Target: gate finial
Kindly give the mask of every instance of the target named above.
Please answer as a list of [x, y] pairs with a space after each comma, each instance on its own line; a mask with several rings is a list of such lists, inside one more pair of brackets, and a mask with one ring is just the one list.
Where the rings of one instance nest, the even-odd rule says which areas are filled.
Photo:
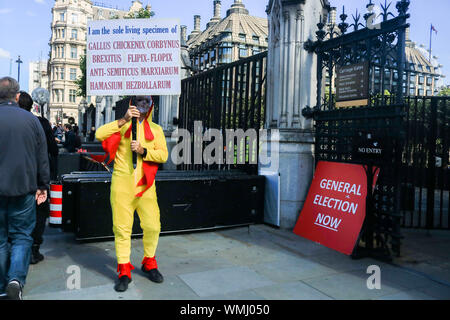
[[410, 2], [410, 0], [402, 0], [398, 2], [397, 1], [396, 7], [399, 13], [399, 15], [406, 15], [407, 12], [409, 8]]
[[341, 15], [340, 16], [342, 22], [338, 25], [338, 28], [341, 30], [342, 34], [345, 34], [349, 25], [344, 21], [349, 17], [345, 14], [345, 6], [343, 6], [343, 11]]

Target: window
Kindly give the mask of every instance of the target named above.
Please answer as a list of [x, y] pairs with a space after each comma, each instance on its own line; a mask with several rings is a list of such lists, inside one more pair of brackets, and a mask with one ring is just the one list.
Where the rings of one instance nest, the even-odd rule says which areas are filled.
[[69, 101], [73, 103], [77, 102], [76, 101], [76, 90], [70, 89], [69, 92]]
[[239, 57], [241, 58], [248, 57], [248, 50], [246, 46], [244, 45], [240, 45], [239, 50]]
[[217, 62], [216, 59], [217, 61], [216, 56], [216, 50], [214, 47], [210, 52], [210, 61], [213, 66], [215, 66]]
[[60, 58], [64, 58], [64, 46], [57, 46], [55, 49], [55, 57]]
[[428, 84], [426, 85], [430, 85], [428, 86], [432, 85], [432, 78], [431, 77], [427, 77], [426, 83]]
[[219, 63], [228, 63], [232, 62], [232, 48], [230, 47], [222, 47], [220, 48], [219, 49]]
[[72, 24], [74, 24], [78, 23], [78, 15], [73, 13], [72, 16]]
[[244, 42], [245, 42], [246, 38], [246, 35], [244, 34], [239, 34], [239, 39]]
[[64, 68], [60, 68], [60, 80], [64, 80], [64, 71], [65, 69]]
[[75, 46], [71, 46], [71, 58], [73, 59], [77, 59], [77, 47]]
[[376, 67], [375, 70], [374, 74], [375, 78], [378, 78], [379, 80], [380, 74], [380, 68]]
[[252, 40], [253, 38], [253, 43], [257, 45], [259, 45], [259, 37], [257, 36], [253, 36]]
[[76, 71], [78, 71], [74, 68], [71, 68], [70, 71], [70, 80], [75, 81], [76, 79]]
[[62, 21], [65, 21], [65, 13], [60, 13], [60, 19], [58, 20]]
[[53, 100], [56, 102], [64, 102], [64, 90], [60, 89], [55, 89], [53, 92]]
[[258, 47], [254, 47], [253, 50], [253, 55], [259, 54], [261, 52], [259, 48]]
[[424, 82], [424, 77], [425, 76], [421, 75], [419, 77], [419, 84], [423, 84]]
[[232, 33], [230, 32], [223, 32], [222, 36], [221, 41], [231, 41], [232, 39]]
[[72, 29], [71, 38], [73, 39], [77, 39], [77, 29]]
[[65, 29], [62, 29], [61, 32], [61, 36], [64, 40], [65, 36]]
[[204, 61], [206, 69], [207, 68], [209, 68], [210, 64], [209, 66], [210, 59], [209, 61], [209, 56], [208, 52], [205, 52], [203, 56]]

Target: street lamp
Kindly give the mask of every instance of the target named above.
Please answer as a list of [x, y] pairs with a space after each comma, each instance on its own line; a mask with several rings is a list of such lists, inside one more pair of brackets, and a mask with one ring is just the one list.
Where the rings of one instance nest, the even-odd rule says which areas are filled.
[[23, 62], [20, 57], [20, 55], [19, 55], [17, 60], [15, 61], [18, 65], [18, 75], [17, 82], [20, 83], [20, 64], [24, 63]]

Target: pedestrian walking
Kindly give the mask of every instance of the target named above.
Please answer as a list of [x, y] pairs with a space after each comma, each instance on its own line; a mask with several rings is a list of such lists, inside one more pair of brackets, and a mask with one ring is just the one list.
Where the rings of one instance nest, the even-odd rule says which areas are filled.
[[[39, 251], [43, 241], [43, 234], [45, 230], [46, 221], [49, 215], [50, 207], [48, 198], [44, 203], [37, 205], [36, 225], [32, 233], [33, 241], [30, 264], [36, 264], [44, 259], [44, 256]], [[52, 180], [56, 180], [57, 174], [57, 159], [59, 150], [52, 131], [51, 125], [48, 120], [42, 117], [38, 117], [39, 120], [46, 136], [46, 141], [48, 153], [48, 157], [50, 166], [50, 175]], [[19, 106], [23, 109], [30, 112], [33, 105], [32, 97], [27, 93], [21, 90], [18, 102]]]
[[19, 84], [15, 79], [8, 77], [0, 78], [0, 209], [0, 295], [6, 295], [10, 299], [21, 299], [28, 272], [33, 239], [31, 235], [34, 229], [36, 220], [36, 203], [40, 204], [46, 201], [50, 178], [48, 155], [45, 134], [39, 121], [34, 115], [20, 108], [17, 103], [19, 92]]

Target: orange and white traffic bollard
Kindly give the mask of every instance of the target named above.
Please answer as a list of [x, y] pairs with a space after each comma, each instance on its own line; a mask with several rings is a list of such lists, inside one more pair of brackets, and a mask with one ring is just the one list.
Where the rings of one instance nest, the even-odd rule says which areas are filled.
[[51, 184], [50, 187], [50, 206], [49, 225], [52, 226], [57, 227], [61, 227], [62, 223], [62, 210], [63, 186], [61, 185], [55, 184]]

